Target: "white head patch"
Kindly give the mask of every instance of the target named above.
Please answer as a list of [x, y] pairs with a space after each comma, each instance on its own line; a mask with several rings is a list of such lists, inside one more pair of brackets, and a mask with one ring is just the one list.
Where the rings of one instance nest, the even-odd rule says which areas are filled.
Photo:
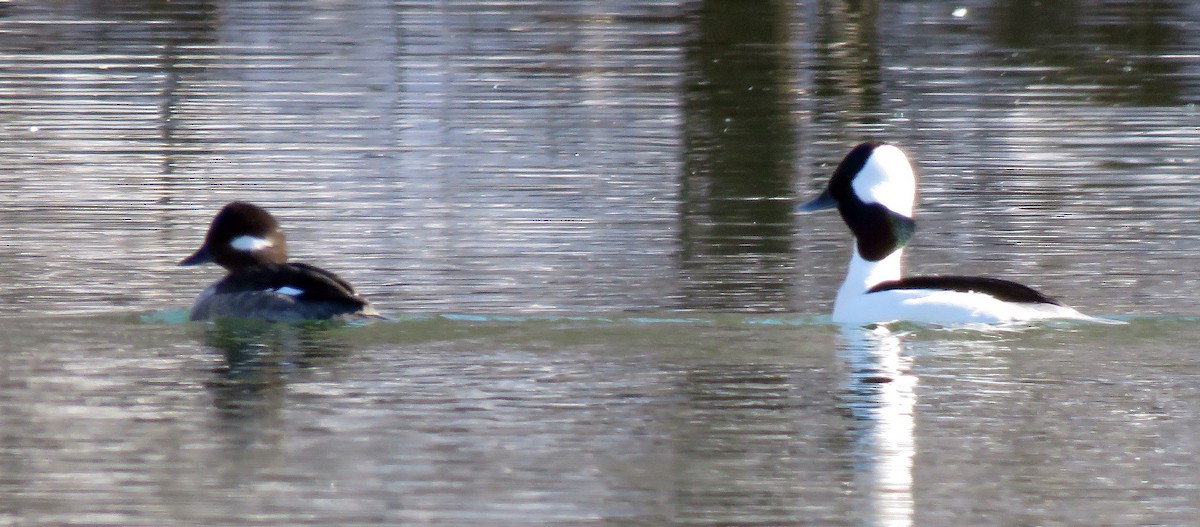
[[860, 171], [850, 183], [855, 194], [865, 203], [878, 203], [898, 214], [911, 218], [913, 214], [916, 188], [916, 180], [911, 166], [905, 154], [895, 146], [881, 145], [874, 150]]
[[269, 240], [248, 235], [242, 235], [230, 241], [230, 247], [236, 250], [244, 252], [253, 252], [271, 247], [274, 244]]
[[288, 296], [296, 297], [302, 294], [303, 290], [296, 288], [288, 286], [283, 286], [274, 290], [274, 292]]

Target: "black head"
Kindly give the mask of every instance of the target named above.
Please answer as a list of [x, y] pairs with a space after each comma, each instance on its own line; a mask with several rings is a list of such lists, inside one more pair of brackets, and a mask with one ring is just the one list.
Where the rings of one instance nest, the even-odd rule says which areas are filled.
[[855, 237], [859, 254], [867, 260], [878, 261], [904, 246], [915, 232], [915, 221], [911, 218], [915, 199], [915, 178], [908, 160], [898, 148], [879, 142], [864, 142], [851, 150], [837, 166], [826, 190], [815, 199], [800, 206], [797, 210], [805, 212], [836, 207]]
[[267, 263], [281, 264], [286, 262], [287, 256], [285, 239], [275, 219], [265, 209], [246, 202], [231, 202], [221, 209], [211, 223], [203, 245], [193, 254], [178, 264], [186, 266], [214, 262], [229, 270]]

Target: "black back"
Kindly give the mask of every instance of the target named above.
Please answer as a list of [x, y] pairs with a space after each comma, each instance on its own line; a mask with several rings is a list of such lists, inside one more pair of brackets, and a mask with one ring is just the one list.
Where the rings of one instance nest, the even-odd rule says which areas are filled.
[[939, 289], [963, 292], [975, 292], [987, 294], [1003, 301], [1021, 303], [1042, 303], [1056, 305], [1063, 305], [1058, 301], [1045, 295], [1034, 289], [1018, 283], [1001, 279], [982, 277], [958, 276], [918, 276], [905, 278], [895, 281], [882, 282], [868, 290], [868, 294], [882, 291], [906, 289]]
[[289, 287], [303, 291], [294, 298], [302, 302], [331, 302], [357, 308], [367, 305], [367, 301], [359, 297], [350, 284], [333, 273], [317, 267], [301, 263], [290, 263], [286, 264], [263, 264], [242, 268], [231, 272], [214, 286], [214, 294], [233, 294]]

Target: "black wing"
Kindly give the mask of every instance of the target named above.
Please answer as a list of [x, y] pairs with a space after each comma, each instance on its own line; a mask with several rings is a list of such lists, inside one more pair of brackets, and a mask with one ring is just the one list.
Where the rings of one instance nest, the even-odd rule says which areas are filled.
[[363, 306], [368, 303], [358, 295], [350, 284], [333, 273], [310, 265], [298, 263], [288, 264], [264, 264], [238, 270], [231, 273], [217, 284], [214, 293], [219, 294], [231, 294], [287, 288], [299, 292], [289, 295], [301, 301], [343, 303]]
[[869, 289], [868, 294], [888, 290], [911, 289], [940, 289], [964, 292], [977, 292], [987, 294], [1003, 301], [1022, 303], [1041, 303], [1057, 305], [1063, 305], [1058, 301], [1030, 287], [1007, 280], [983, 277], [957, 276], [920, 276], [904, 278], [896, 281], [883, 282]]
[[310, 273], [321, 278], [318, 279], [332, 281], [348, 294], [353, 297], [358, 298], [357, 293], [351, 284], [346, 281], [332, 272], [308, 264], [300, 263], [292, 263], [288, 266], [299, 269], [306, 274]]

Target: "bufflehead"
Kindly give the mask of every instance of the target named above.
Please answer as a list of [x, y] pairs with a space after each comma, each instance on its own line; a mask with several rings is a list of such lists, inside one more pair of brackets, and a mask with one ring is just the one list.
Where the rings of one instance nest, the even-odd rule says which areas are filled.
[[198, 297], [190, 313], [191, 320], [203, 320], [217, 318], [242, 318], [276, 321], [382, 318], [368, 302], [356, 293], [350, 284], [331, 272], [304, 263], [287, 263], [285, 238], [275, 218], [261, 207], [245, 202], [231, 202], [223, 207], [213, 219], [202, 246], [192, 255], [179, 262], [182, 267], [214, 262], [229, 271], [224, 278], [205, 289]]
[[931, 324], [1004, 323], [1052, 319], [1068, 319], [1107, 322], [1083, 314], [1027, 286], [1002, 279], [965, 276], [926, 276], [901, 278], [901, 263], [903, 249], [915, 231], [913, 216], [916, 191], [916, 178], [907, 157], [898, 147], [878, 142], [866, 142], [855, 147], [838, 165], [825, 191], [813, 200], [800, 206], [797, 211], [806, 212], [836, 207], [854, 236], [855, 242], [847, 276], [836, 297], [832, 319], [838, 323], [863, 324], [902, 321]]

